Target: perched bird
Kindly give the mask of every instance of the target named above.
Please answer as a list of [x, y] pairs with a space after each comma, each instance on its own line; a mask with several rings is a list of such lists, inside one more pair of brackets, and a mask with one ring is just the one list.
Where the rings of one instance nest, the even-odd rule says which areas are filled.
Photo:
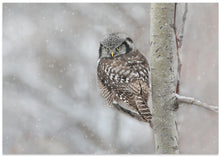
[[132, 39], [125, 34], [121, 33], [111, 33], [104, 38], [100, 43], [99, 52], [99, 56], [97, 70], [97, 80], [102, 96], [107, 100], [108, 104], [118, 103], [119, 105], [124, 107], [130, 111], [134, 112], [141, 116], [146, 122], [151, 122], [152, 116], [150, 110], [148, 106], [149, 92], [150, 94], [149, 71], [150, 71], [148, 61], [135, 47]]

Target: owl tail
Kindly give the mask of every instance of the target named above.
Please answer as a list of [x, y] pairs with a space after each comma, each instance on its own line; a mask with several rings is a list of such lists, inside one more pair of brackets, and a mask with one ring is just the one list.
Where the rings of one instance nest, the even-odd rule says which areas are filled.
[[144, 102], [142, 97], [138, 96], [137, 96], [135, 100], [136, 101], [136, 105], [138, 113], [142, 116], [143, 119], [147, 121], [145, 122], [147, 122], [151, 123], [152, 115], [149, 108], [147, 104], [147, 102]]

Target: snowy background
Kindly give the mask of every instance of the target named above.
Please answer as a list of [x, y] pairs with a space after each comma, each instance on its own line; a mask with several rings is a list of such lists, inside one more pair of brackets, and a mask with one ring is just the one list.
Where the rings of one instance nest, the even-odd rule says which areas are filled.
[[[105, 34], [112, 32], [124, 32], [130, 35], [139, 50], [149, 59], [150, 45], [150, 4], [73, 4], [30, 4], [3, 4], [3, 154], [10, 154], [82, 154], [133, 154], [154, 153], [153, 135], [149, 125], [132, 119], [108, 106], [97, 92], [96, 81], [96, 63], [98, 55], [99, 42]], [[189, 4], [189, 10], [186, 22], [184, 40], [182, 50], [182, 57], [181, 94], [195, 97], [209, 104], [218, 105], [218, 4]], [[218, 153], [218, 114], [206, 110], [195, 106], [181, 105], [178, 111], [178, 125], [181, 153], [191, 154]], [[179, 9], [178, 14], [182, 14], [184, 9]]]

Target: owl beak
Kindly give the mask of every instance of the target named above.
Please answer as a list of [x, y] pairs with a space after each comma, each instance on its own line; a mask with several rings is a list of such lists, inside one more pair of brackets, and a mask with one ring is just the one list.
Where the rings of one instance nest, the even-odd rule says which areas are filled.
[[114, 52], [111, 52], [111, 56], [113, 57], [114, 56]]

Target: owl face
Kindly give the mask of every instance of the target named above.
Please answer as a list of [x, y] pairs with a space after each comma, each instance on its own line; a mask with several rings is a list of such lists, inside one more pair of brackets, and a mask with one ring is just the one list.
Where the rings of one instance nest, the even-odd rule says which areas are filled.
[[134, 45], [132, 40], [124, 34], [120, 33], [112, 33], [108, 35], [100, 42], [99, 54], [99, 58], [114, 58], [120, 56], [120, 55], [128, 53], [134, 51]]

